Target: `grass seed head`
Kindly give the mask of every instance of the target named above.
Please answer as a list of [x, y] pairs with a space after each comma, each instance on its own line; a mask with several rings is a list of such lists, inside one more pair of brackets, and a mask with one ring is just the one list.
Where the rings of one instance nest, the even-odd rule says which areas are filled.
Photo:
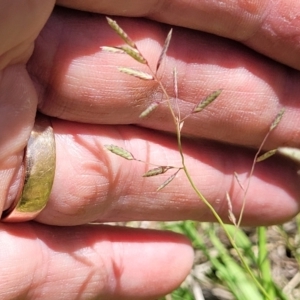
[[117, 22], [108, 17], [106, 17], [107, 21], [109, 25], [123, 40], [126, 44], [133, 48], [136, 48], [136, 44], [133, 41], [127, 34], [117, 23]]
[[278, 114], [276, 116], [270, 127], [270, 131], [271, 131], [277, 127], [281, 120], [284, 114], [285, 110], [283, 107]]
[[129, 151], [122, 148], [118, 146], [114, 145], [104, 145], [105, 148], [111, 152], [119, 156], [128, 160], [132, 160], [136, 159], [134, 157]]
[[122, 49], [118, 47], [103, 46], [101, 47], [100, 47], [102, 51], [113, 53], [119, 53], [123, 54], [125, 53], [123, 49], [122, 51]]
[[143, 177], [147, 177], [156, 176], [162, 174], [163, 174], [169, 170], [173, 168], [174, 167], [168, 166], [162, 166], [148, 170], [144, 175], [143, 173]]
[[150, 104], [139, 116], [139, 118], [145, 118], [147, 116], [158, 107], [159, 103], [158, 102], [154, 102]]
[[119, 48], [121, 49], [121, 50], [137, 61], [143, 64], [148, 64], [148, 62], [147, 61], [139, 51], [139, 50], [136, 49], [131, 47], [125, 46], [123, 46]]
[[176, 172], [172, 175], [158, 187], [156, 191], [157, 191], [157, 192], [161, 190], [165, 187], [172, 181], [173, 181], [176, 176], [178, 172], [178, 171]]
[[161, 64], [161, 63], [164, 58], [169, 47], [170, 41], [171, 41], [172, 33], [173, 30], [171, 29], [168, 34], [166, 39], [162, 50], [161, 53], [157, 62], [156, 68], [156, 72], [157, 72]]
[[173, 76], [174, 88], [175, 98], [178, 99], [178, 74], [176, 66], [173, 70]]
[[193, 111], [193, 113], [196, 113], [201, 111], [214, 101], [221, 93], [222, 91], [222, 89], [218, 89], [220, 90], [217, 90], [208, 95], [207, 97], [198, 104], [196, 106]]
[[258, 157], [257, 156], [256, 162], [260, 162], [265, 160], [274, 155], [277, 151], [277, 149], [272, 149], [274, 150], [271, 150], [263, 154]]
[[120, 67], [118, 68], [120, 72], [136, 77], [143, 80], [154, 80], [154, 78], [151, 74], [126, 67]]

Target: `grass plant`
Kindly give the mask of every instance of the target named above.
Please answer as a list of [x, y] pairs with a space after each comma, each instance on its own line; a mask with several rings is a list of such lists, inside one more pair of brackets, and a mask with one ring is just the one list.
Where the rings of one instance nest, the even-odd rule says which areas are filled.
[[[192, 240], [196, 252], [201, 250], [202, 254], [210, 266], [209, 275], [204, 277], [226, 287], [228, 294], [239, 300], [282, 299], [287, 299], [272, 279], [271, 264], [268, 255], [267, 228], [263, 227], [257, 228], [255, 252], [253, 242], [240, 227], [242, 220], [248, 192], [256, 164], [275, 154], [275, 149], [262, 154], [263, 147], [268, 137], [278, 125], [284, 113], [284, 108], [275, 117], [257, 151], [245, 186], [240, 183], [238, 174], [234, 175], [243, 191], [242, 208], [238, 216], [233, 215], [230, 196], [227, 192], [228, 210], [229, 218], [233, 225], [226, 225], [213, 206], [204, 196], [194, 182], [185, 163], [185, 158], [182, 145], [181, 132], [185, 123], [192, 114], [200, 113], [215, 101], [222, 94], [222, 89], [217, 89], [196, 104], [188, 114], [183, 116], [178, 107], [178, 93], [177, 72], [175, 67], [173, 72], [174, 86], [174, 96], [170, 97], [158, 73], [168, 49], [172, 36], [172, 28], [168, 34], [155, 68], [152, 68], [135, 43], [129, 36], [114, 20], [107, 18], [109, 26], [118, 34], [125, 44], [121, 46], [103, 46], [102, 50], [114, 53], [127, 55], [142, 65], [147, 66], [147, 72], [129, 67], [118, 67], [119, 71], [142, 80], [156, 82], [163, 94], [163, 98], [150, 104], [145, 110], [140, 113], [140, 118], [144, 118], [153, 113], [161, 105], [167, 105], [171, 114], [175, 129], [179, 155], [181, 159], [181, 166], [163, 166], [151, 163], [148, 172], [140, 175], [145, 177], [158, 176], [167, 172], [172, 174], [157, 188], [157, 193], [171, 183], [179, 172], [183, 172], [197, 196], [210, 210], [215, 217], [219, 225], [189, 221], [179, 222], [161, 225], [165, 228], [174, 230], [186, 235]], [[198, 274], [194, 269], [190, 279], [192, 283], [189, 289], [183, 286], [171, 295], [166, 296], [165, 300], [172, 299], [201, 299], [199, 281]], [[150, 164], [137, 158], [134, 154], [116, 145], [105, 145], [107, 150], [125, 159], [135, 161], [149, 165]]]
[[[267, 299], [260, 290], [249, 278], [249, 274], [241, 265], [237, 254], [218, 224], [202, 223], [191, 221], [182, 221], [180, 222], [172, 222], [160, 223], [160, 228], [174, 231], [188, 236], [192, 241], [196, 256], [193, 269], [184, 283], [175, 291], [160, 300], [183, 300], [187, 299], [200, 300], [240, 300]], [[237, 228], [233, 225], [225, 225], [230, 234], [235, 235], [235, 241], [248, 265], [250, 266], [252, 271], [259, 279], [270, 299], [300, 300], [299, 251], [300, 223], [300, 215], [287, 223], [279, 226], [251, 228]]]

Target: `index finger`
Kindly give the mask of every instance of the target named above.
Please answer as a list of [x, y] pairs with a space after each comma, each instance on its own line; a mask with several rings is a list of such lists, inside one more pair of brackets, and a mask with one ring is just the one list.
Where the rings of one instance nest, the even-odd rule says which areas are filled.
[[267, 1], [242, 1], [238, 0], [212, 1], [195, 0], [189, 1], [141, 1], [137, 0], [121, 1], [95, 1], [93, 0], [83, 1], [58, 0], [58, 4], [68, 7], [110, 15], [114, 15], [140, 17], [146, 17], [157, 21], [207, 32], [239, 41], [253, 49], [277, 61], [300, 70], [300, 20], [299, 16], [300, 2], [296, 0]]
[[[277, 113], [283, 105], [286, 110], [281, 126], [272, 134], [266, 147], [270, 149], [282, 146], [299, 147], [299, 105], [298, 101], [300, 72], [285, 67], [254, 52], [235, 42], [210, 35], [182, 28], [175, 28], [162, 71], [162, 82], [170, 97], [174, 95], [172, 71], [175, 65], [178, 71], [178, 105], [183, 117], [189, 114], [195, 105], [212, 91], [223, 88], [221, 97], [201, 113], [192, 115], [183, 127], [183, 134], [253, 147], [258, 147]], [[147, 72], [148, 70], [126, 55], [114, 54], [101, 51], [100, 46], [120, 45], [121, 40], [108, 26], [104, 17], [71, 11], [66, 9], [56, 9], [36, 42], [35, 51], [27, 66], [29, 72], [35, 83], [39, 98], [39, 110], [45, 114], [67, 120], [86, 123], [103, 124], [135, 124], [154, 129], [174, 132], [174, 127], [168, 107], [162, 103], [156, 111], [145, 118], [138, 117], [152, 102], [160, 102], [165, 99], [159, 86], [154, 80], [147, 82], [117, 71], [117, 66], [136, 68]], [[167, 34], [166, 28], [159, 23], [140, 19], [125, 18], [116, 20], [137, 44], [139, 49], [151, 66], [156, 63], [161, 51], [160, 45]]]

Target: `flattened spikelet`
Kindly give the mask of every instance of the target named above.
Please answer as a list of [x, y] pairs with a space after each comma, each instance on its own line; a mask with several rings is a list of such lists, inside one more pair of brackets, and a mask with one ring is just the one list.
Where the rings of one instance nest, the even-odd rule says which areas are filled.
[[168, 171], [168, 170], [173, 168], [174, 167], [166, 166], [162, 166], [152, 169], [148, 170], [144, 175], [143, 173], [143, 177], [149, 177], [159, 175], [164, 173]]
[[275, 118], [270, 127], [270, 131], [276, 128], [281, 120], [284, 114], [285, 110], [286, 109], [282, 108]]
[[134, 59], [139, 62], [143, 64], [147, 64], [147, 61], [143, 56], [137, 49], [131, 47], [125, 46], [120, 47], [121, 51], [122, 50]]
[[158, 102], [154, 102], [150, 104], [139, 116], [139, 118], [143, 118], [147, 116], [158, 107], [159, 103]]
[[274, 150], [271, 150], [263, 154], [258, 157], [257, 156], [256, 162], [260, 162], [265, 160], [274, 155], [277, 151], [277, 149], [272, 149]]
[[239, 175], [235, 172], [234, 171], [234, 176], [241, 189], [244, 191], [245, 190], [239, 178]]
[[169, 46], [171, 39], [172, 35], [172, 31], [174, 30], [171, 29], [168, 34], [166, 39], [162, 50], [156, 66], [156, 72], [157, 72], [160, 66], [162, 61], [164, 58]]
[[102, 51], [113, 53], [120, 53], [124, 54], [125, 53], [124, 50], [120, 49], [122, 48], [116, 47], [103, 46], [101, 47], [100, 47]]
[[116, 53], [127, 54], [137, 61], [143, 64], [147, 64], [147, 61], [138, 50], [127, 46], [115, 47], [105, 46], [101, 46], [103, 47], [100, 47], [102, 51], [113, 53]]
[[168, 185], [176, 176], [178, 172], [175, 173], [168, 178], [162, 185], [160, 185], [156, 191], [158, 192], [159, 191]]
[[107, 21], [109, 25], [123, 40], [123, 41], [131, 47], [134, 48], [136, 48], [136, 44], [133, 41], [122, 28], [118, 25], [116, 21], [115, 21], [110, 18], [106, 17]]
[[176, 67], [173, 70], [173, 74], [174, 88], [175, 98], [178, 99], [178, 73]]
[[279, 153], [287, 157], [288, 157], [293, 160], [298, 164], [300, 164], [300, 149], [296, 148], [288, 147], [279, 147], [278, 150]]
[[181, 131], [184, 125], [184, 121], [181, 121], [179, 125], [179, 130]]
[[193, 113], [196, 113], [201, 111], [210, 104], [221, 94], [222, 90], [220, 89], [218, 90], [217, 90], [208, 95], [207, 97], [194, 107]]
[[228, 192], [226, 192], [226, 198], [228, 205], [228, 217], [231, 222], [236, 225], [236, 219], [234, 214], [233, 213], [232, 203], [231, 200], [230, 196]]
[[114, 145], [104, 145], [105, 148], [111, 152], [128, 160], [133, 160], [135, 159], [133, 155], [128, 151], [118, 146]]
[[126, 67], [120, 67], [118, 68], [120, 72], [136, 77], [137, 77], [143, 80], [153, 80], [154, 78], [151, 74]]

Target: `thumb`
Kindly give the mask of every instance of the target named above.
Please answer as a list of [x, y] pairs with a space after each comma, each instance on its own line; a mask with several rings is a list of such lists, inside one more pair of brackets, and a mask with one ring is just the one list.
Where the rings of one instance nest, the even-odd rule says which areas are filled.
[[22, 161], [23, 151], [33, 125], [37, 104], [37, 98], [35, 90], [31, 81], [27, 73], [25, 65], [33, 50], [34, 45], [34, 41], [47, 20], [54, 6], [54, 1], [36, 1], [38, 0], [20, 1], [0, 0], [0, 17], [1, 21], [0, 28], [0, 134], [0, 209], [7, 208], [9, 201], [15, 197], [17, 191], [17, 187], [18, 172], [21, 166]]
[[20, 1], [0, 0], [0, 20], [2, 21], [0, 27], [0, 68], [1, 70], [10, 64], [26, 63], [32, 52], [34, 44], [34, 41], [50, 15], [54, 6], [55, 0], [47, 1], [30, 0], [26, 1], [24, 0]]

